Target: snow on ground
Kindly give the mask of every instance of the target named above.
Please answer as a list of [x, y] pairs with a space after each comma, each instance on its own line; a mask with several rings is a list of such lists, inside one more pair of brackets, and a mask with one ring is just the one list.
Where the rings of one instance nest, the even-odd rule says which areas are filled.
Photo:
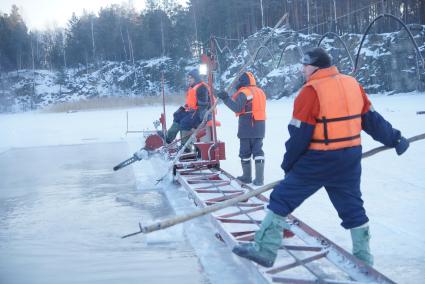
[[[362, 188], [366, 209], [369, 215], [372, 235], [371, 247], [375, 256], [375, 267], [393, 280], [400, 283], [421, 283], [425, 277], [423, 266], [425, 262], [425, 221], [425, 208], [422, 204], [425, 200], [425, 167], [421, 158], [425, 156], [425, 141], [418, 141], [402, 156], [397, 156], [394, 150], [389, 150], [363, 160]], [[158, 119], [163, 106], [149, 106], [150, 107], [102, 111], [93, 111], [69, 113], [43, 113], [39, 112], [16, 114], [0, 114], [0, 154], [10, 148], [55, 145], [80, 144], [119, 141], [129, 142], [131, 152], [137, 150], [140, 139], [139, 134], [126, 134], [126, 117], [127, 111], [129, 116], [129, 130], [153, 129], [152, 122]], [[408, 138], [425, 132], [425, 115], [417, 115], [416, 111], [425, 111], [425, 93], [414, 93], [389, 96], [370, 96], [375, 108]], [[293, 98], [285, 98], [278, 101], [269, 101], [267, 108], [268, 119], [264, 148], [266, 155], [266, 183], [280, 179], [284, 176], [280, 166], [284, 151], [284, 143], [288, 137], [287, 125], [291, 117]], [[344, 248], [350, 251], [351, 245], [350, 234], [339, 225], [340, 221], [325, 192], [321, 190], [305, 202], [293, 214]], [[218, 131], [219, 138], [226, 142], [226, 150], [227, 160], [222, 162], [222, 167], [236, 176], [240, 174], [240, 162], [237, 156], [239, 143], [236, 137], [237, 127], [237, 118], [223, 105], [218, 106], [218, 119], [222, 124]], [[363, 134], [363, 146], [365, 151], [381, 145]], [[178, 106], [167, 106], [168, 116], [168, 123], [171, 123], [172, 113]], [[190, 226], [185, 229], [190, 230]]]

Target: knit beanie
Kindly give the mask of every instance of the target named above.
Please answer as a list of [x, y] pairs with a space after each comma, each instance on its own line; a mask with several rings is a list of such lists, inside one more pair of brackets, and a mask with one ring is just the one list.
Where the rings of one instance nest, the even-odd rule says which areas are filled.
[[200, 82], [201, 80], [200, 76], [199, 71], [198, 69], [195, 69], [191, 70], [188, 74], [188, 76], [190, 76], [194, 78], [195, 82]]
[[331, 66], [332, 65], [331, 58], [327, 52], [323, 49], [318, 47], [311, 49], [306, 52], [305, 53], [302, 59], [302, 64], [315, 66], [321, 68], [327, 68]]

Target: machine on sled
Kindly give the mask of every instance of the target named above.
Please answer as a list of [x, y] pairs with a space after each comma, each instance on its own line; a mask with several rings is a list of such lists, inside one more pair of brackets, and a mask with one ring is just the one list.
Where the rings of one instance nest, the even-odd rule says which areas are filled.
[[[114, 171], [121, 169], [137, 161], [144, 160], [155, 154], [159, 154], [169, 159], [174, 161], [173, 172], [178, 168], [197, 168], [206, 166], [209, 167], [219, 167], [219, 161], [225, 159], [225, 143], [217, 140], [217, 134], [216, 127], [221, 125], [215, 118], [215, 112], [211, 112], [211, 119], [196, 129], [192, 131], [190, 135], [193, 136], [195, 150], [183, 153], [180, 151], [185, 145], [181, 145], [182, 139], [177, 139], [168, 144], [165, 142], [166, 132], [167, 131], [166, 124], [165, 98], [164, 91], [164, 80], [162, 77], [162, 82], [163, 112], [158, 120], [154, 122], [155, 130], [142, 132], [145, 142], [143, 147], [133, 154], [133, 156], [120, 163], [113, 168]], [[213, 75], [212, 73], [215, 68], [214, 59], [206, 55], [201, 55], [201, 61], [202, 63], [200, 69], [202, 75], [208, 75], [208, 81], [210, 101], [214, 102], [213, 89]], [[161, 130], [157, 129], [161, 124]]]

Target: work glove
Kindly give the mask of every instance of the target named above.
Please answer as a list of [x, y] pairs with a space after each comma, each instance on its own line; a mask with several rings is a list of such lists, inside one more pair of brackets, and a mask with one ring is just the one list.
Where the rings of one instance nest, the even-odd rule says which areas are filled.
[[402, 155], [409, 147], [410, 144], [409, 141], [404, 137], [402, 135], [398, 141], [397, 146], [396, 144], [395, 149], [398, 155]]
[[225, 91], [219, 91], [216, 95], [217, 97], [223, 100], [229, 97], [227, 92]]

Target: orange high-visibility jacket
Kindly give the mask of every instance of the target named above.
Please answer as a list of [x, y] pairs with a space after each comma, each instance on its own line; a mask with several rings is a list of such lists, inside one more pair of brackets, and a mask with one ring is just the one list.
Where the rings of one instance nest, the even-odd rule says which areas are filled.
[[200, 86], [204, 85], [208, 90], [209, 94], [210, 93], [209, 86], [204, 82], [199, 82], [199, 83], [193, 86], [194, 87], [189, 87], [186, 94], [186, 105], [188, 109], [198, 110], [197, 101], [197, 95], [196, 97], [197, 90]]
[[[236, 93], [231, 96], [234, 101], [240, 93], [244, 93], [247, 99], [247, 103], [252, 103], [252, 115], [254, 120], [266, 120], [266, 96], [263, 90], [256, 86], [256, 82], [254, 77], [251, 72], [245, 72], [248, 76], [250, 85], [243, 87], [239, 88]], [[235, 114], [237, 117], [246, 113], [245, 108], [240, 112]]]
[[317, 70], [310, 78], [306, 85], [313, 87], [317, 94], [320, 106], [320, 110], [319, 115], [316, 119], [316, 123], [315, 128], [309, 149], [318, 150], [333, 150], [360, 145], [361, 143], [360, 133], [362, 129], [361, 122], [361, 113], [363, 108], [364, 102], [359, 84], [353, 77], [340, 74], [335, 66]]

